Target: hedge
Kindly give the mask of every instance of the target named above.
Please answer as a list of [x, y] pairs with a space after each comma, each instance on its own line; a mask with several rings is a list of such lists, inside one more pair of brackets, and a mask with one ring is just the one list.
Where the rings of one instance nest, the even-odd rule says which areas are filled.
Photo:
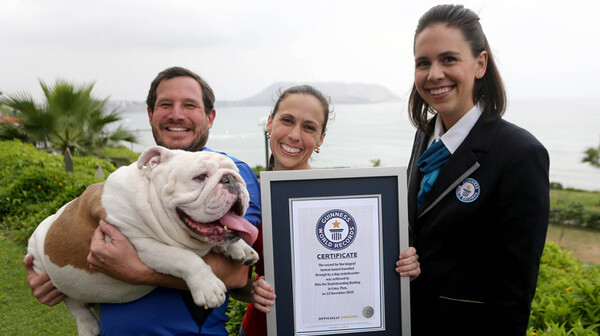
[[8, 236], [17, 241], [25, 243], [33, 231], [42, 220], [55, 212], [64, 204], [81, 194], [89, 185], [103, 180], [94, 176], [99, 164], [106, 176], [116, 169], [111, 163], [97, 158], [87, 157], [73, 157], [74, 173], [69, 173], [64, 170], [63, 157], [38, 150], [30, 144], [24, 144], [19, 141], [0, 141], [0, 229], [6, 232]]

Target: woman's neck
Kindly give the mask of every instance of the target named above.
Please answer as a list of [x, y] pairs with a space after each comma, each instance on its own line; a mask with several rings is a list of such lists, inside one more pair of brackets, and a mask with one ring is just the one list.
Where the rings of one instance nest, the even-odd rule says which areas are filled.
[[293, 168], [284, 167], [275, 160], [273, 167], [273, 171], [293, 170], [299, 170], [312, 169], [312, 168], [307, 161], [303, 166], [297, 166]]

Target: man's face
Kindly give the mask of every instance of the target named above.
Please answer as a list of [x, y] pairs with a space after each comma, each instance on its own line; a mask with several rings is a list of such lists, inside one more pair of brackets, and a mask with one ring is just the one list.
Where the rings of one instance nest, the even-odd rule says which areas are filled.
[[163, 80], [159, 83], [156, 93], [157, 97], [153, 114], [148, 106], [148, 116], [156, 144], [172, 149], [180, 149], [190, 151], [198, 151], [204, 148], [208, 139], [209, 131], [213, 124], [215, 113], [214, 109], [207, 115], [204, 110], [203, 93], [199, 83], [194, 78], [181, 76]]

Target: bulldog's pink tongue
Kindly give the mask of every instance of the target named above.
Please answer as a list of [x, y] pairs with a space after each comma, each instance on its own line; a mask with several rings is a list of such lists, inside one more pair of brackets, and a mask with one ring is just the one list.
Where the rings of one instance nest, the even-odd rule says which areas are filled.
[[229, 229], [237, 231], [241, 238], [249, 244], [252, 245], [257, 238], [258, 234], [258, 229], [242, 217], [230, 212], [220, 219], [221, 224], [225, 226]]

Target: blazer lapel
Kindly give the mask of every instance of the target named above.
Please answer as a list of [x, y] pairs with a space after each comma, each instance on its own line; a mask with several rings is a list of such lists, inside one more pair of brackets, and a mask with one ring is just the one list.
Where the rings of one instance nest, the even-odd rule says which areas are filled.
[[407, 194], [409, 224], [409, 228], [412, 232], [414, 229], [414, 224], [417, 218], [416, 208], [417, 208], [416, 202], [418, 193], [420, 189], [422, 174], [417, 166], [417, 161], [426, 149], [429, 137], [421, 131], [417, 131], [415, 137], [412, 152], [407, 171], [408, 189]]
[[478, 169], [480, 165], [478, 161], [480, 157], [489, 151], [497, 128], [498, 122], [484, 123], [482, 115], [478, 120], [458, 149], [451, 156], [441, 169], [440, 173], [425, 201], [422, 212], [418, 216], [419, 218], [436, 206], [437, 203], [456, 188], [456, 186]]

